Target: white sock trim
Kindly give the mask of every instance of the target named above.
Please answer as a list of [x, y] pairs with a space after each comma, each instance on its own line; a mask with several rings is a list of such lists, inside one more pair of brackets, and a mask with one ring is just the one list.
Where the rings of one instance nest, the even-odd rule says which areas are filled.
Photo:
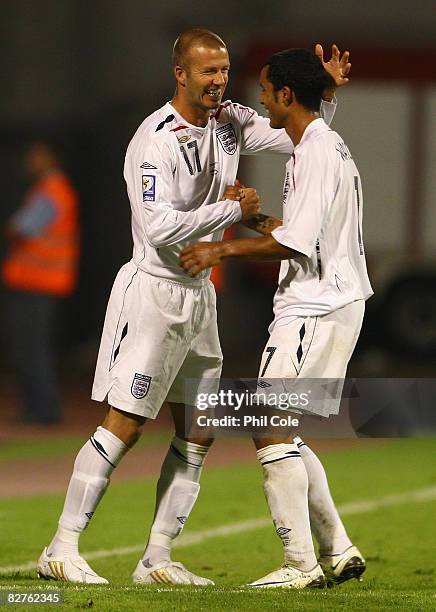
[[201, 445], [181, 439], [176, 436], [174, 436], [171, 442], [170, 447], [173, 452], [179, 459], [196, 467], [201, 468], [203, 464], [210, 447]]
[[128, 446], [121, 440], [111, 432], [101, 426], [99, 426], [94, 434], [90, 438], [91, 443], [99, 454], [114, 468], [116, 467], [128, 449]]
[[297, 444], [291, 444], [281, 443], [267, 446], [257, 450], [257, 457], [262, 465], [264, 465], [284, 459], [301, 456], [296, 445]]

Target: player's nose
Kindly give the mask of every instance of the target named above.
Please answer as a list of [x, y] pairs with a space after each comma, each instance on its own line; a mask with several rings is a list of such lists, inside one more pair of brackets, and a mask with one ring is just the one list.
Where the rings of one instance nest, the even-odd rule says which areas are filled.
[[226, 78], [223, 72], [217, 72], [214, 76], [214, 84], [217, 85], [224, 85], [226, 82]]

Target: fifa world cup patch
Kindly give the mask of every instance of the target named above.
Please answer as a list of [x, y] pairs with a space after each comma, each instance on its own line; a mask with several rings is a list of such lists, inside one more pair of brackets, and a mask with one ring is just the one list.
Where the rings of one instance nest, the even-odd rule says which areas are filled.
[[142, 175], [142, 184], [143, 198], [143, 202], [148, 201], [155, 201], [155, 195], [156, 177], [151, 175]]
[[219, 141], [223, 149], [227, 154], [232, 155], [236, 152], [237, 144], [237, 139], [235, 131], [231, 123], [228, 123], [216, 129], [216, 134]]
[[152, 379], [152, 376], [147, 376], [139, 373], [135, 373], [131, 388], [131, 392], [133, 396], [137, 399], [143, 399], [148, 393]]

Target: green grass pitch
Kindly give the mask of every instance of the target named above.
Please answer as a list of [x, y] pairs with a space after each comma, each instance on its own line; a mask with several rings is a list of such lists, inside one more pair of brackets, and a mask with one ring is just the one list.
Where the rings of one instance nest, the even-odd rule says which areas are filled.
[[[200, 543], [182, 546], [174, 551], [173, 558], [181, 561], [193, 571], [213, 579], [217, 586], [201, 589], [192, 587], [135, 587], [131, 581], [131, 574], [141, 553], [113, 554], [110, 549], [143, 545], [150, 524], [154, 497], [154, 482], [150, 480], [135, 480], [111, 486], [82, 540], [82, 553], [105, 549], [107, 554], [90, 562], [95, 570], [110, 580], [109, 587], [76, 586], [37, 580], [33, 569], [6, 574], [0, 569], [0, 589], [30, 590], [59, 588], [64, 592], [65, 604], [52, 606], [24, 605], [11, 606], [20, 609], [80, 610], [89, 609], [107, 612], [143, 610], [221, 610], [357, 610], [361, 611], [386, 610], [436, 610], [435, 581], [436, 577], [435, 544], [436, 495], [422, 501], [399, 499], [380, 508], [345, 513], [344, 520], [350, 535], [366, 556], [368, 565], [363, 582], [351, 581], [335, 588], [320, 591], [252, 590], [240, 586], [281, 565], [281, 545], [271, 525], [206, 539]], [[325, 454], [322, 458], [326, 467], [336, 502], [341, 505], [363, 500], [376, 500], [436, 486], [433, 439], [393, 440]], [[200, 498], [185, 529], [185, 535], [253, 519], [269, 518], [262, 490], [261, 470], [254, 459], [252, 464], [204, 468]], [[1, 546], [0, 551], [0, 568], [21, 565], [37, 558], [43, 546], [49, 542], [62, 506], [63, 496], [0, 499]], [[58, 442], [54, 458], [60, 454]], [[31, 467], [30, 452], [26, 459]]]

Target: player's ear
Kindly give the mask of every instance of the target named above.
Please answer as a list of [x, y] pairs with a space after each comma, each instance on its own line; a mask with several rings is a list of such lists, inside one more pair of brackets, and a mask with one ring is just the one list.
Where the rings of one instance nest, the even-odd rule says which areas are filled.
[[288, 106], [293, 102], [294, 96], [293, 97], [293, 92], [288, 86], [284, 86], [281, 91], [282, 93], [282, 99], [285, 105]]
[[177, 64], [174, 68], [174, 73], [177, 83], [182, 86], [186, 86], [186, 82], [187, 74], [185, 69], [178, 65]]

